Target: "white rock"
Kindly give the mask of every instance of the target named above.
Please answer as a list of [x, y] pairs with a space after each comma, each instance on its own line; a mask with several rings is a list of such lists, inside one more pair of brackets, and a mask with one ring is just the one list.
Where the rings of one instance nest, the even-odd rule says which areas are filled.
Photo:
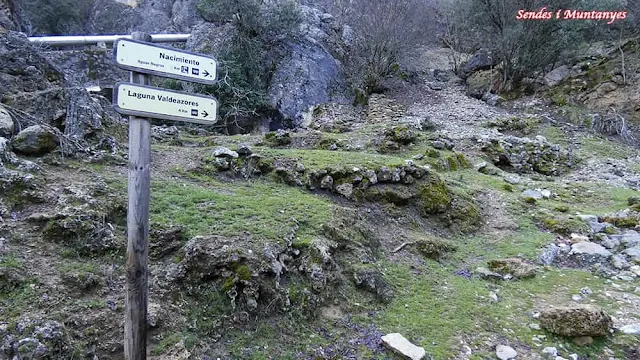
[[601, 245], [592, 242], [584, 241], [572, 245], [570, 255], [577, 254], [594, 255], [606, 257], [609, 257], [613, 254]]
[[573, 301], [575, 302], [579, 302], [583, 299], [582, 298], [580, 295], [573, 295], [572, 298]]
[[541, 329], [540, 325], [535, 323], [532, 323], [528, 325], [529, 327], [530, 328], [534, 330], [539, 330]]
[[541, 190], [540, 192], [545, 199], [547, 199], [551, 198], [551, 194], [552, 195], [550, 190], [544, 189], [545, 190]]
[[557, 349], [554, 347], [545, 347], [542, 351], [542, 352], [544, 356], [549, 358], [552, 359], [556, 357], [558, 353]]
[[393, 333], [381, 337], [383, 344], [392, 350], [408, 359], [413, 360], [420, 360], [424, 358], [426, 354], [424, 348], [416, 346], [409, 341], [399, 333]]
[[636, 324], [632, 324], [624, 326], [620, 328], [620, 332], [627, 334], [640, 335], [640, 323], [634, 323]]
[[514, 349], [508, 346], [502, 345], [498, 345], [496, 348], [496, 356], [501, 360], [508, 360], [516, 358], [518, 354], [517, 353]]
[[568, 356], [571, 358], [569, 359], [574, 360], [579, 360], [579, 356], [576, 354], [572, 354]]
[[586, 236], [574, 233], [573, 232], [570, 236], [571, 238], [571, 242], [574, 243], [589, 241], [589, 238]]

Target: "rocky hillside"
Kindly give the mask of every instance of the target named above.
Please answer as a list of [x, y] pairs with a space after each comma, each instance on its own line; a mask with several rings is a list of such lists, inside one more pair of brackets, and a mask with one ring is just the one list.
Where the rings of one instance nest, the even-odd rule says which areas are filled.
[[[389, 92], [372, 95], [364, 107], [331, 100], [328, 89], [335, 64], [329, 41], [342, 33], [329, 15], [310, 7], [305, 10], [306, 33], [279, 64], [272, 94], [279, 109], [295, 120], [295, 128], [228, 136], [209, 128], [154, 122], [152, 129], [152, 185], [150, 250], [149, 359], [206, 359], [628, 359], [640, 358], [640, 151], [618, 133], [604, 134], [588, 120], [599, 108], [586, 106], [581, 99], [610, 81], [618, 91], [632, 95], [639, 69], [625, 66], [623, 84], [617, 84], [620, 61], [614, 56], [561, 76], [553, 76], [535, 96], [495, 99], [490, 87], [470, 95], [470, 84], [486, 69], [470, 65], [463, 81], [438, 58], [445, 49], [426, 49], [417, 56], [414, 73], [396, 81]], [[110, 107], [108, 84], [127, 75], [110, 67], [108, 49], [61, 51], [34, 47], [19, 33], [4, 30], [0, 36], [0, 236], [0, 359], [122, 359], [127, 195], [127, 123]], [[215, 49], [218, 26], [204, 22], [194, 28], [188, 49]], [[589, 74], [591, 68], [607, 67], [611, 79], [597, 80], [580, 89], [569, 87]], [[620, 102], [620, 113], [635, 111], [633, 95]], [[632, 40], [622, 46], [627, 65], [633, 62]], [[300, 70], [298, 78], [285, 75]]]

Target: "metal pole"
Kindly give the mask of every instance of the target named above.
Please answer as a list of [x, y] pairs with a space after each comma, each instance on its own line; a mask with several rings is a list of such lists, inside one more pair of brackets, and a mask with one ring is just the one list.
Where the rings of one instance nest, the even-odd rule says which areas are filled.
[[[147, 262], [148, 254], [149, 215], [150, 193], [150, 119], [129, 116], [129, 168], [128, 191], [128, 215], [127, 219], [128, 239], [126, 262], [127, 281], [126, 286], [125, 331], [125, 342], [124, 347], [126, 360], [146, 360], [147, 332], [148, 280], [148, 267]], [[149, 85], [151, 80], [144, 74], [131, 71], [131, 83]], [[147, 42], [151, 40], [151, 35], [140, 32], [132, 33], [132, 39]]]
[[[133, 35], [97, 35], [93, 36], [56, 36], [34, 37], [30, 37], [28, 38], [30, 42], [38, 44], [44, 44], [54, 46], [70, 46], [91, 45], [101, 43], [110, 44], [121, 38], [131, 39]], [[160, 43], [167, 42], [186, 42], [190, 35], [191, 34], [153, 34], [148, 42]]]

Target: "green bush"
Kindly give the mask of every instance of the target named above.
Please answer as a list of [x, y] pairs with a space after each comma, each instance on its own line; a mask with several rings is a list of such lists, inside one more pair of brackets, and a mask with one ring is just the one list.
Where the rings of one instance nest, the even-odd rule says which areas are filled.
[[94, 0], [23, 0], [21, 8], [23, 12], [28, 20], [25, 25], [26, 31], [30, 34], [55, 35], [61, 35], [83, 33], [85, 29], [85, 23], [93, 7]]
[[294, 37], [301, 21], [300, 10], [294, 1], [284, 1], [277, 4], [265, 4], [259, 0], [201, 0], [198, 5], [198, 11], [206, 20], [219, 24], [230, 23], [234, 25], [235, 35], [227, 41], [216, 55], [220, 69], [218, 74], [219, 82], [211, 86], [202, 86], [200, 91], [214, 95], [218, 99], [220, 107], [219, 111], [225, 127], [233, 123], [237, 125], [262, 113], [268, 111], [267, 94], [270, 79], [278, 59], [285, 55], [284, 41]]
[[[557, 9], [573, 9], [607, 11], [620, 11], [626, 9], [625, 2], [620, 0], [558, 0], [551, 3], [538, 0], [515, 0], [511, 1], [495, 0], [454, 0], [453, 8], [449, 13], [448, 22], [459, 24], [455, 28], [457, 38], [465, 39], [465, 44], [471, 48], [454, 50], [472, 51], [480, 47], [489, 49], [502, 72], [504, 87], [518, 87], [525, 78], [532, 77], [550, 70], [557, 65], [569, 51], [577, 49], [584, 41], [594, 41], [611, 38], [615, 33], [618, 37], [621, 28], [628, 26], [628, 22], [617, 20], [611, 25], [602, 20], [573, 20], [555, 19]], [[551, 13], [552, 19], [536, 20], [519, 20], [515, 18], [519, 10], [538, 12], [544, 7]]]

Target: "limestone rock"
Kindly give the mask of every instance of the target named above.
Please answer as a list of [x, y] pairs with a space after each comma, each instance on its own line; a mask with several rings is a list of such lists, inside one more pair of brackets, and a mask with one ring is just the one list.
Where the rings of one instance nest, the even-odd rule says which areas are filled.
[[390, 302], [394, 296], [393, 288], [389, 285], [380, 272], [374, 269], [362, 269], [353, 274], [356, 285], [368, 291], [377, 296], [377, 297], [381, 302], [386, 303]]
[[463, 78], [476, 71], [489, 69], [495, 64], [495, 60], [492, 56], [491, 53], [485, 50], [481, 49], [472, 56], [469, 60], [462, 68], [459, 75], [463, 77]]
[[239, 154], [236, 152], [224, 147], [218, 147], [213, 151], [213, 155], [214, 157], [233, 158], [238, 158]]
[[620, 328], [619, 331], [624, 334], [627, 334], [640, 335], [640, 323], [633, 323], [635, 324], [626, 325]]
[[9, 138], [13, 135], [14, 127], [13, 119], [7, 111], [0, 104], [0, 137], [4, 137]]
[[540, 322], [542, 327], [552, 333], [565, 336], [604, 336], [608, 334], [613, 325], [612, 318], [600, 308], [590, 305], [574, 305], [566, 307], [551, 307], [540, 312]]
[[27, 155], [43, 155], [57, 148], [59, 141], [58, 137], [53, 132], [53, 131], [46, 127], [41, 125], [34, 125], [23, 130], [14, 137], [12, 141], [12, 147], [16, 153]]
[[534, 277], [537, 273], [537, 269], [535, 266], [528, 264], [522, 260], [518, 258], [510, 258], [506, 259], [492, 260], [488, 262], [489, 268], [491, 270], [501, 274], [502, 275], [510, 275], [517, 279], [528, 278]]
[[563, 65], [553, 70], [547, 74], [544, 78], [545, 84], [550, 87], [556, 86], [570, 75], [571, 70], [565, 65]]
[[538, 200], [543, 199], [543, 194], [540, 192], [541, 191], [528, 189], [523, 192], [522, 195], [525, 198], [532, 198]]
[[501, 360], [508, 360], [516, 358], [518, 354], [517, 354], [516, 350], [515, 350], [511, 347], [503, 345], [498, 345], [496, 348], [496, 356]]
[[416, 346], [406, 339], [405, 337], [398, 333], [393, 333], [383, 336], [381, 338], [384, 345], [405, 358], [411, 360], [420, 360], [424, 358], [426, 354], [424, 348]]
[[574, 244], [571, 246], [571, 250], [570, 255], [584, 255], [596, 257], [602, 257], [607, 258], [613, 255], [612, 253], [601, 245], [591, 242], [586, 241], [582, 241]]
[[485, 71], [479, 71], [474, 73], [466, 80], [467, 86], [466, 93], [467, 95], [478, 99], [482, 99], [486, 94], [491, 92], [492, 90], [496, 90], [497, 84], [500, 84], [501, 76], [499, 72], [495, 70], [487, 70]]
[[237, 149], [237, 153], [241, 156], [248, 156], [252, 154], [252, 148], [250, 145], [246, 144], [240, 144]]
[[336, 192], [346, 197], [346, 198], [350, 198], [352, 196], [353, 192], [353, 185], [349, 183], [345, 183], [335, 187]]

